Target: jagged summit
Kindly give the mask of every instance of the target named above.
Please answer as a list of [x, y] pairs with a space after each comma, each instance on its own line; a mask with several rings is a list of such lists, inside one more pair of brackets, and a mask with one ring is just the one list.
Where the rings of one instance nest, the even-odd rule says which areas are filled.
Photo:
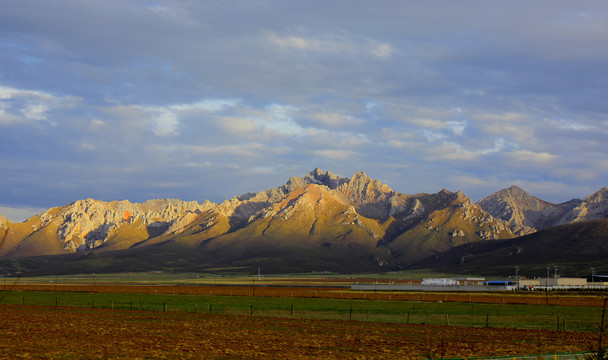
[[581, 205], [581, 200], [575, 199], [559, 204], [554, 204], [543, 200], [529, 194], [519, 187], [514, 185], [506, 189], [501, 190], [479, 201], [478, 204], [486, 211], [495, 217], [507, 221], [514, 234], [519, 235], [529, 234], [548, 227], [560, 225], [578, 219], [580, 214], [585, 213], [586, 206], [583, 206], [578, 214], [573, 214], [574, 209]]
[[579, 200], [572, 201], [571, 205], [575, 205], [573, 209], [559, 219], [560, 224], [606, 218], [608, 218], [608, 188], [602, 188], [597, 192], [587, 197], [581, 201]]
[[[402, 268], [425, 257], [440, 253], [456, 246], [484, 240], [498, 240], [532, 232], [556, 224], [608, 217], [608, 189], [604, 188], [583, 200], [576, 199], [560, 204], [553, 204], [532, 196], [516, 185], [500, 190], [475, 204], [462, 191], [452, 192], [446, 189], [433, 193], [403, 194], [361, 171], [347, 178], [316, 168], [301, 177], [291, 177], [281, 186], [233, 197], [220, 204], [172, 199], [156, 199], [137, 204], [126, 200], [107, 202], [90, 199], [79, 200], [67, 205], [50, 209], [17, 225], [0, 217], [0, 226], [6, 233], [0, 256], [16, 257], [91, 252], [100, 254], [126, 251], [130, 254], [147, 254], [164, 249], [186, 248], [185, 252], [204, 256], [198, 260], [212, 267], [223, 266], [236, 267], [269, 262], [296, 269], [358, 269]], [[174, 258], [171, 264], [179, 263]]]
[[286, 190], [291, 191], [303, 186], [310, 184], [314, 184], [327, 186], [330, 189], [335, 189], [343, 183], [349, 180], [345, 178], [335, 175], [330, 171], [325, 172], [319, 168], [315, 168], [315, 169], [307, 174], [303, 177], [291, 177], [288, 181], [285, 186], [284, 186]]
[[[128, 229], [133, 234], [132, 239], [144, 239], [150, 236], [162, 234], [175, 222], [189, 222], [199, 214], [213, 206], [212, 202], [206, 201], [200, 204], [195, 201], [186, 202], [176, 199], [162, 199], [149, 200], [143, 203], [132, 203], [127, 200], [106, 202], [89, 198], [73, 202], [60, 208], [52, 208], [29, 219], [26, 223], [31, 227], [31, 231], [24, 236], [13, 248], [5, 247], [0, 250], [0, 254], [35, 255], [46, 255], [50, 252], [55, 253], [70, 252], [91, 250], [108, 244], [108, 240], [117, 233]], [[40, 237], [42, 233], [47, 233], [44, 237], [45, 246], [39, 246]]]

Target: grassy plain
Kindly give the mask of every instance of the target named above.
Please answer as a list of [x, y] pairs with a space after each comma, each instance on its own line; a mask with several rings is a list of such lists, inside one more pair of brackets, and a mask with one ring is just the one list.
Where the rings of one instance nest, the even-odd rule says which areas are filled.
[[[310, 274], [295, 276], [264, 276], [156, 273], [125, 273], [121, 274], [89, 274], [27, 278], [4, 278], [0, 286], [0, 312], [2, 316], [0, 353], [12, 358], [150, 358], [231, 358], [378, 358], [421, 359], [429, 356], [462, 357], [574, 352], [589, 350], [597, 338], [596, 329], [603, 309], [597, 306], [580, 306], [584, 299], [603, 300], [603, 294], [582, 294], [578, 299], [579, 306], [561, 306], [559, 299], [577, 299], [574, 295], [551, 294], [547, 306], [537, 294], [512, 293], [486, 294], [406, 294], [350, 291], [347, 285], [354, 282], [385, 282], [392, 278], [373, 275], [354, 275]], [[237, 293], [237, 288], [257, 296], [229, 296], [226, 291]], [[390, 281], [407, 282], [411, 276], [403, 275]], [[512, 304], [528, 297], [535, 299], [527, 304]], [[47, 291], [18, 291], [25, 288]]]
[[83, 307], [113, 309], [240, 315], [371, 321], [394, 323], [425, 324], [477, 327], [556, 330], [583, 331], [593, 331], [601, 315], [602, 308], [596, 307], [475, 303], [344, 299], [281, 297], [237, 296], [132, 293], [27, 291], [13, 291], [2, 294], [0, 298], [1, 304], [64, 307]]

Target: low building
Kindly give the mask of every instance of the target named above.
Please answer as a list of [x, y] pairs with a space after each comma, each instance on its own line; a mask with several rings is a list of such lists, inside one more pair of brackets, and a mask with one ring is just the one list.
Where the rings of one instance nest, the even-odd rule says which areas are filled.
[[587, 286], [587, 278], [564, 278], [560, 277], [556, 278], [554, 277], [552, 278], [523, 279], [519, 279], [519, 287], [524, 289], [529, 288], [541, 287], [543, 288], [548, 287], [559, 288], [582, 287]]
[[461, 284], [458, 280], [451, 278], [426, 278], [422, 280], [421, 285], [424, 286], [454, 286], [461, 285]]

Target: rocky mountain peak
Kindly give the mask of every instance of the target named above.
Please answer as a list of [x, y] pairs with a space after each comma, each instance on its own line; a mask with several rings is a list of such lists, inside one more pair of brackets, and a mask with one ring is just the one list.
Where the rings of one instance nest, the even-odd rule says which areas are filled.
[[519, 235], [525, 235], [547, 227], [559, 225], [567, 222], [564, 217], [573, 219], [586, 215], [586, 208], [581, 208], [578, 215], [571, 212], [582, 202], [576, 199], [560, 204], [554, 204], [543, 200], [529, 194], [522, 189], [516, 186], [512, 186], [499, 191], [485, 198], [478, 202], [482, 209], [497, 218], [507, 221], [514, 234]]
[[[348, 181], [348, 178], [343, 178], [334, 174], [330, 171], [325, 172], [319, 168], [315, 168], [315, 169], [302, 178], [301, 178], [303, 185], [312, 184], [322, 185], [326, 186], [330, 189], [334, 189], [344, 182]], [[292, 180], [293, 178], [289, 179]]]
[[332, 194], [325, 186], [317, 184], [309, 184], [293, 191], [288, 194], [280, 201], [259, 212], [251, 217], [248, 222], [254, 221], [260, 217], [265, 218], [279, 216], [285, 220], [294, 217], [321, 217], [325, 214], [333, 209], [337, 206], [345, 206], [346, 204]]
[[365, 172], [358, 172], [345, 182], [340, 185], [336, 189], [347, 202], [354, 206], [361, 215], [372, 218], [381, 218], [389, 216], [396, 212], [401, 211], [403, 206], [404, 201], [387, 185], [378, 180], [371, 179]]
[[184, 216], [197, 215], [215, 205], [207, 201], [201, 204], [195, 201], [187, 202], [175, 199], [161, 199], [149, 200], [143, 203], [132, 203], [127, 200], [107, 202], [91, 199], [76, 201], [56, 211], [41, 213], [42, 227], [54, 222], [58, 224], [57, 231], [57, 238], [64, 243], [65, 248], [73, 251], [91, 249], [100, 246], [107, 240], [111, 233], [124, 225], [137, 223], [141, 226], [154, 228], [161, 232], [169, 228], [172, 223]]
[[603, 188], [586, 198], [585, 199], [584, 201], [588, 203], [602, 203], [608, 201], [608, 188]]
[[[560, 220], [560, 224], [582, 221], [599, 219], [604, 218], [608, 218], [608, 188], [603, 188], [582, 200], [579, 200], [578, 203], [574, 203], [572, 210], [564, 215]], [[572, 202], [564, 203], [569, 204]]]

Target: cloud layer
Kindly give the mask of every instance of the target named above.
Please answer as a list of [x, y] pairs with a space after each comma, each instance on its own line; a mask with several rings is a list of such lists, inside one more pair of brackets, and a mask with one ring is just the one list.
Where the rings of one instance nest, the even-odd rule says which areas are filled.
[[518, 1], [488, 4], [482, 1], [447, 2], [355, 1], [224, 1], [220, 2], [138, 1], [7, 0], [0, 15], [0, 174], [0, 205], [37, 208], [64, 204], [82, 198], [143, 200], [168, 197], [219, 202], [234, 195], [280, 185], [291, 176], [301, 176], [317, 166], [348, 177], [361, 169], [403, 193], [461, 189], [475, 200], [515, 183], [533, 194], [554, 202], [587, 195], [607, 185], [608, 85], [608, 8], [603, 1]]

